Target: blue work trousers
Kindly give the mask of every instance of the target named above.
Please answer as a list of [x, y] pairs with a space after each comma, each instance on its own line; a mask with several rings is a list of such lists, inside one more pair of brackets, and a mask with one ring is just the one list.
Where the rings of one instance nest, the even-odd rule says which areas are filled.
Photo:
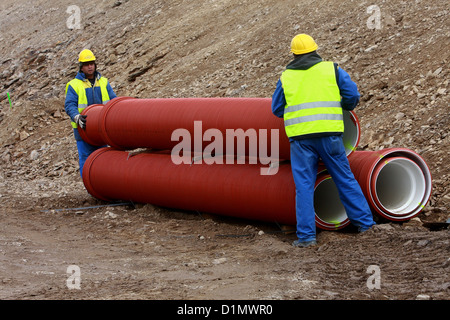
[[319, 160], [322, 159], [338, 190], [339, 196], [348, 217], [352, 224], [356, 225], [359, 231], [364, 231], [375, 224], [370, 208], [363, 194], [361, 189], [352, 172], [348, 161], [342, 139], [342, 135], [329, 136], [300, 140], [291, 141], [290, 146], [292, 171], [296, 189], [296, 204], [297, 236], [300, 241], [307, 241], [316, 240], [316, 231], [314, 201], [314, 189], [317, 173]]
[[106, 146], [95, 146], [88, 143], [82, 140], [76, 140], [78, 152], [80, 173], [80, 174], [82, 178], [82, 172], [85, 161], [86, 161], [90, 154], [100, 148], [104, 147]]

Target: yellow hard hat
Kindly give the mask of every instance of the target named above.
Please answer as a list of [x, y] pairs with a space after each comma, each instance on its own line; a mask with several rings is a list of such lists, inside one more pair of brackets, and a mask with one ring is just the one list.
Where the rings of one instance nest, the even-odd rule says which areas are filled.
[[91, 50], [87, 49], [85, 49], [81, 51], [79, 55], [79, 62], [84, 62], [95, 61], [96, 59], [94, 55]]
[[318, 46], [312, 37], [306, 34], [298, 34], [292, 39], [291, 44], [291, 52], [297, 55], [303, 54], [315, 51], [318, 47]]

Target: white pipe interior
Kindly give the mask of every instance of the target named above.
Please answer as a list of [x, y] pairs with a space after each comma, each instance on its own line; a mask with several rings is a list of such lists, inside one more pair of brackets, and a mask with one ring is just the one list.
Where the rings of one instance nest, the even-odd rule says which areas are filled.
[[344, 207], [339, 197], [338, 191], [336, 186], [334, 182], [330, 177], [320, 182], [315, 189], [314, 196], [314, 207], [316, 215], [319, 219], [327, 223], [336, 225], [342, 223], [347, 219], [347, 215]]
[[343, 110], [344, 126], [343, 140], [347, 156], [351, 153], [356, 146], [358, 142], [359, 136], [359, 132], [358, 127], [354, 122], [352, 113], [346, 110]]
[[396, 214], [407, 214], [417, 209], [422, 203], [424, 197], [426, 185], [424, 176], [422, 170], [413, 161], [406, 159], [395, 159], [388, 162], [380, 171], [376, 179], [376, 195], [382, 207], [391, 213]]

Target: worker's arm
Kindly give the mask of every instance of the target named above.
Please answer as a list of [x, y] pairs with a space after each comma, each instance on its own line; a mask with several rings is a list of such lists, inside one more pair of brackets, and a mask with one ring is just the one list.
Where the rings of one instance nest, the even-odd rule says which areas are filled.
[[79, 114], [78, 107], [78, 95], [74, 89], [69, 85], [67, 85], [65, 103], [65, 110], [67, 114], [68, 114], [72, 121], [74, 121], [75, 116]]
[[108, 82], [107, 86], [107, 90], [110, 100], [111, 100], [117, 97], [117, 96], [111, 86], [109, 82]]
[[280, 118], [284, 118], [284, 112], [286, 104], [286, 102], [283, 88], [280, 80], [278, 80], [275, 91], [274, 92], [272, 98], [272, 106], [271, 104], [272, 109], [272, 113], [276, 116]]
[[360, 97], [356, 83], [352, 81], [348, 73], [341, 68], [338, 67], [338, 86], [340, 90], [341, 97], [341, 104], [342, 108], [349, 111], [354, 109], [357, 105], [359, 103]]

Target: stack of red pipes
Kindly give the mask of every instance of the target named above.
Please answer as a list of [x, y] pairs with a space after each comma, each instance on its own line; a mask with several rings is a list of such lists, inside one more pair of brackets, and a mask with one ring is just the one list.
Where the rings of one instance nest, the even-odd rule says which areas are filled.
[[[88, 192], [95, 197], [106, 201], [121, 200], [152, 204], [175, 209], [190, 210], [291, 225], [295, 225], [295, 187], [289, 163], [289, 142], [284, 132], [283, 120], [274, 116], [271, 111], [271, 98], [191, 98], [139, 99], [121, 96], [104, 105], [91, 105], [82, 112], [88, 116], [87, 129], [79, 131], [85, 141], [98, 146], [109, 145], [92, 153], [83, 167], [83, 181]], [[417, 215], [428, 202], [432, 187], [430, 171], [425, 161], [414, 151], [404, 148], [395, 148], [376, 151], [356, 151], [360, 136], [359, 121], [354, 112], [344, 111], [345, 125], [344, 142], [351, 168], [365, 195], [374, 214], [393, 221], [405, 221]], [[316, 224], [319, 228], [329, 230], [341, 229], [350, 223], [338, 195], [335, 185], [325, 168], [321, 166], [318, 173], [315, 189]]]

